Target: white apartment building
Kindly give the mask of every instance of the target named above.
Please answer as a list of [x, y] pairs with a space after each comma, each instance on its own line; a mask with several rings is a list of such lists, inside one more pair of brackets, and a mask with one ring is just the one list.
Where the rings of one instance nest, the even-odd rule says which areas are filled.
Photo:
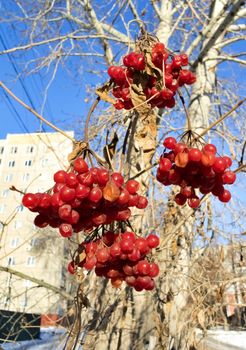
[[[29, 134], [8, 134], [5, 140], [0, 140], [0, 265], [29, 275], [60, 288], [65, 286], [64, 275], [64, 240], [56, 230], [48, 228], [42, 229], [36, 228], [32, 221], [37, 213], [33, 213], [21, 205], [22, 195], [15, 191], [10, 190], [10, 186], [15, 186], [18, 190], [26, 192], [41, 192], [45, 191], [53, 186], [53, 173], [60, 169], [66, 169], [68, 165], [67, 156], [72, 151], [72, 142], [59, 133], [33, 133]], [[4, 272], [0, 271], [0, 309], [47, 314], [47, 313], [58, 314], [62, 305], [58, 295], [26, 279]], [[69, 136], [73, 136], [73, 132], [68, 132]]]

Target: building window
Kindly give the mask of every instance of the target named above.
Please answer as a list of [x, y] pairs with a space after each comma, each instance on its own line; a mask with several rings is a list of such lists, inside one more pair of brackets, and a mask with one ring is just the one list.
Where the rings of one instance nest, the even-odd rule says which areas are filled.
[[16, 154], [17, 152], [17, 147], [16, 146], [12, 146], [10, 152], [12, 154]]
[[7, 182], [8, 182], [12, 181], [13, 177], [13, 174], [7, 174], [5, 177], [4, 181]]
[[9, 194], [10, 190], [8, 189], [4, 189], [2, 192], [2, 196], [3, 198], [7, 198]]
[[33, 256], [29, 256], [27, 259], [27, 266], [29, 266], [34, 267], [36, 263], [36, 258]]
[[9, 161], [8, 166], [10, 167], [14, 167], [15, 166], [15, 162], [16, 161], [13, 160]]
[[5, 204], [0, 203], [0, 214], [2, 214], [3, 213], [5, 208]]
[[48, 159], [46, 158], [47, 159], [42, 159], [41, 163], [42, 167], [44, 167], [48, 165]]
[[4, 147], [0, 147], [0, 154], [3, 154], [4, 150]]
[[25, 162], [25, 166], [31, 166], [32, 165], [32, 161], [30, 160], [26, 160]]
[[19, 238], [17, 236], [15, 239], [14, 237], [11, 241], [10, 245], [12, 248], [16, 248], [18, 246], [19, 242]]
[[29, 280], [24, 279], [23, 283], [24, 287], [29, 288], [33, 286], [33, 282]]
[[28, 301], [27, 297], [22, 298], [19, 302], [20, 309], [21, 308], [23, 308], [27, 306], [28, 302]]
[[12, 266], [15, 265], [15, 258], [11, 256], [9, 256], [8, 259], [8, 266]]
[[25, 152], [29, 153], [33, 153], [34, 149], [34, 147], [32, 146], [27, 146], [27, 151]]
[[[30, 242], [28, 248], [27, 246], [27, 251], [29, 251], [34, 247], [38, 245], [38, 239], [36, 238], [32, 238]], [[36, 225], [35, 228], [37, 228]]]
[[23, 181], [27, 182], [29, 180], [30, 176], [30, 174], [29, 173], [25, 173], [24, 175], [23, 173], [23, 179], [22, 177]]
[[14, 224], [14, 228], [17, 229], [21, 228], [22, 226], [22, 222], [20, 221], [15, 221]]
[[16, 208], [17, 212], [22, 212], [24, 208], [23, 205], [20, 205]]

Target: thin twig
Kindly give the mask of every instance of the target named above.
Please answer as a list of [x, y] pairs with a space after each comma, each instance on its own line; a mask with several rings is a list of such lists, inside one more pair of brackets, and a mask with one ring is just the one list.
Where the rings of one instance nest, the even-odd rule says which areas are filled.
[[198, 136], [202, 137], [203, 136], [210, 130], [215, 126], [225, 119], [228, 116], [233, 112], [246, 101], [246, 98], [242, 99], [244, 100], [241, 100], [234, 105], [233, 108], [226, 113], [220, 118], [216, 121], [210, 125]]
[[39, 114], [32, 108], [26, 104], [21, 100], [10, 90], [6, 87], [4, 83], [0, 81], [0, 86], [14, 99], [30, 112], [36, 116], [39, 119], [58, 132], [64, 136], [69, 139], [74, 143], [76, 142], [76, 140], [57, 127], [43, 117]]

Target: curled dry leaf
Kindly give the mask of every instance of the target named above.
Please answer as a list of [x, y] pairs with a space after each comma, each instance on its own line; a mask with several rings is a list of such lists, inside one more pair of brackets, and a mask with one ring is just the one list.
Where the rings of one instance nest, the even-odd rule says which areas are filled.
[[109, 202], [113, 202], [117, 200], [119, 198], [120, 194], [120, 190], [113, 180], [109, 180], [103, 190], [103, 198], [109, 201]]
[[68, 159], [69, 163], [72, 163], [78, 156], [82, 154], [82, 152], [86, 150], [88, 145], [86, 142], [82, 141], [79, 141], [74, 143], [72, 152], [70, 154], [69, 152]]
[[112, 139], [109, 144], [106, 145], [103, 149], [103, 151], [104, 157], [109, 165], [110, 165], [112, 159], [114, 158], [116, 147], [117, 144], [119, 139], [117, 133], [115, 132], [114, 131], [114, 135]]
[[114, 98], [113, 100], [113, 98], [109, 96], [107, 91], [102, 89], [98, 89], [95, 91], [96, 93], [100, 98], [100, 99], [110, 103], [113, 104], [116, 102]]

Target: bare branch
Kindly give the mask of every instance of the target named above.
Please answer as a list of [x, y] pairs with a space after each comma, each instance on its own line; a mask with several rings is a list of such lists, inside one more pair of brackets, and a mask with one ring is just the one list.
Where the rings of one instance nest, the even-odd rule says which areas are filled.
[[39, 286], [43, 287], [54, 292], [55, 293], [60, 295], [64, 298], [68, 300], [74, 300], [74, 297], [58, 288], [58, 287], [52, 285], [44, 281], [18, 271], [12, 269], [8, 267], [0, 266], [0, 270], [19, 277], [23, 279], [29, 280], [33, 282]]

